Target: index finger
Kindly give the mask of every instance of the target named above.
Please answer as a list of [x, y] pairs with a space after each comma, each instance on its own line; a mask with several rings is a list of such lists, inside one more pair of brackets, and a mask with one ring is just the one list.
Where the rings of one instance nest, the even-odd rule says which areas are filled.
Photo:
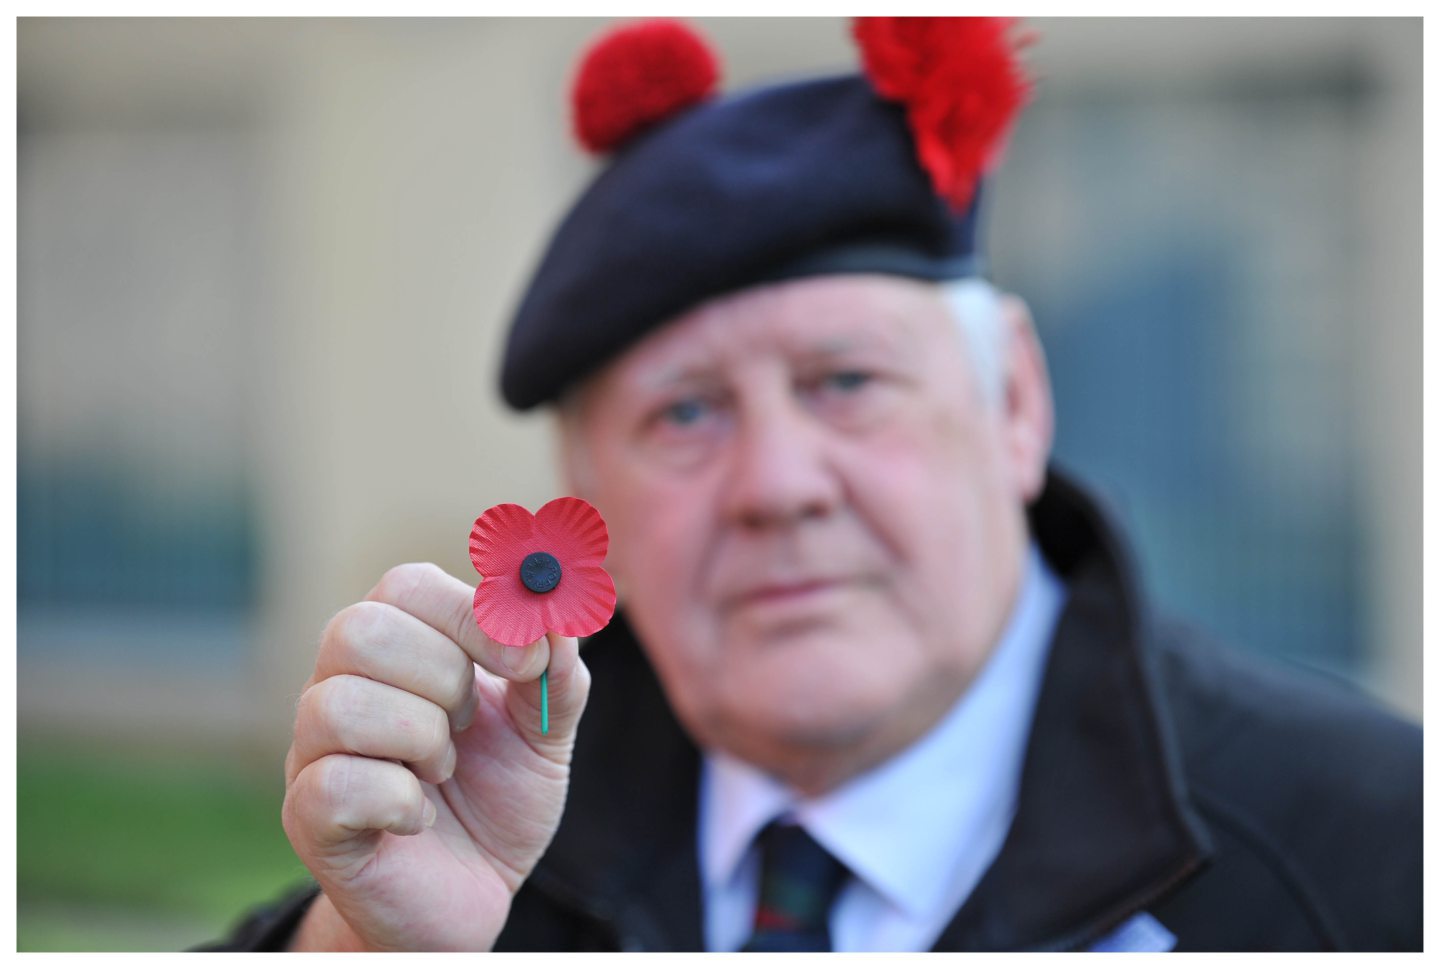
[[390, 568], [367, 596], [367, 600], [384, 602], [403, 610], [450, 638], [475, 662], [494, 675], [515, 682], [529, 682], [538, 678], [550, 662], [549, 640], [543, 636], [534, 644], [524, 647], [505, 646], [494, 641], [481, 630], [474, 618], [473, 605], [475, 589], [431, 563], [411, 563]]

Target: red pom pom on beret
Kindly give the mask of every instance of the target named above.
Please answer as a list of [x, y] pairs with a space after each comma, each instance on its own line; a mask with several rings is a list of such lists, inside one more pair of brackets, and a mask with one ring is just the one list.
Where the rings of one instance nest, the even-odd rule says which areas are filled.
[[595, 154], [607, 153], [646, 128], [711, 95], [719, 79], [718, 61], [709, 44], [690, 28], [673, 20], [655, 20], [619, 27], [600, 37], [583, 56], [572, 90], [574, 134], [584, 147]]
[[1016, 56], [1016, 49], [1029, 41], [1025, 36], [1011, 40], [1012, 18], [974, 17], [857, 17], [853, 31], [861, 51], [867, 76], [880, 96], [904, 104], [919, 158], [939, 193], [959, 213], [968, 207], [981, 176], [999, 160], [1013, 122], [1030, 93], [1031, 84]]

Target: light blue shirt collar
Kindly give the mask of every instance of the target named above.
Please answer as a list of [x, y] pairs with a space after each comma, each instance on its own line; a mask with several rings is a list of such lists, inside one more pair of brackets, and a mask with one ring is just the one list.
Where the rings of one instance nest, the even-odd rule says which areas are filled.
[[1028, 551], [1020, 592], [1000, 641], [970, 688], [929, 732], [901, 753], [820, 798], [804, 798], [768, 775], [722, 752], [706, 754], [701, 778], [699, 858], [706, 903], [707, 941], [712, 948], [733, 949], [744, 941], [755, 902], [753, 839], [762, 827], [777, 816], [790, 814], [858, 877], [862, 891], [837, 901], [838, 923], [831, 928], [837, 949], [928, 948], [972, 889], [1000, 849], [1014, 813], [1023, 758], [1049, 645], [1066, 592], [1033, 544]]

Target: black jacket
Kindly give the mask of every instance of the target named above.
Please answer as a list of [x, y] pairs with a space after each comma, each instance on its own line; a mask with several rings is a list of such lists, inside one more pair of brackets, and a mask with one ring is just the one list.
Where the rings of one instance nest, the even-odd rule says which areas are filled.
[[[1056, 473], [1030, 512], [1033, 533], [1068, 590], [1040, 694], [1022, 775], [1018, 810], [1001, 852], [935, 946], [943, 950], [1083, 949], [1139, 911], [1147, 911], [1174, 933], [1180, 950], [1419, 950], [1422, 946], [1421, 734], [1418, 728], [1380, 711], [1348, 687], [1226, 651], [1187, 630], [1151, 621], [1119, 535], [1092, 500]], [[594, 684], [577, 742], [568, 807], [552, 846], [517, 896], [497, 947], [515, 950], [696, 950], [704, 947], [695, 830], [700, 757], [674, 718], [624, 619], [618, 618], [584, 647]], [[254, 915], [219, 948], [283, 948], [314, 891], [313, 887]]]

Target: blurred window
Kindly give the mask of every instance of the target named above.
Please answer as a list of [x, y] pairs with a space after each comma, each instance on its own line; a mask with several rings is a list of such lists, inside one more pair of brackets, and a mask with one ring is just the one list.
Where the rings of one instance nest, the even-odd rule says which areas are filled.
[[121, 663], [136, 660], [232, 664], [245, 658], [245, 628], [256, 594], [256, 528], [246, 416], [254, 386], [253, 329], [258, 325], [254, 158], [246, 128], [191, 118], [123, 124], [94, 122], [25, 126], [19, 134], [18, 595], [21, 657], [52, 660], [88, 654]]

